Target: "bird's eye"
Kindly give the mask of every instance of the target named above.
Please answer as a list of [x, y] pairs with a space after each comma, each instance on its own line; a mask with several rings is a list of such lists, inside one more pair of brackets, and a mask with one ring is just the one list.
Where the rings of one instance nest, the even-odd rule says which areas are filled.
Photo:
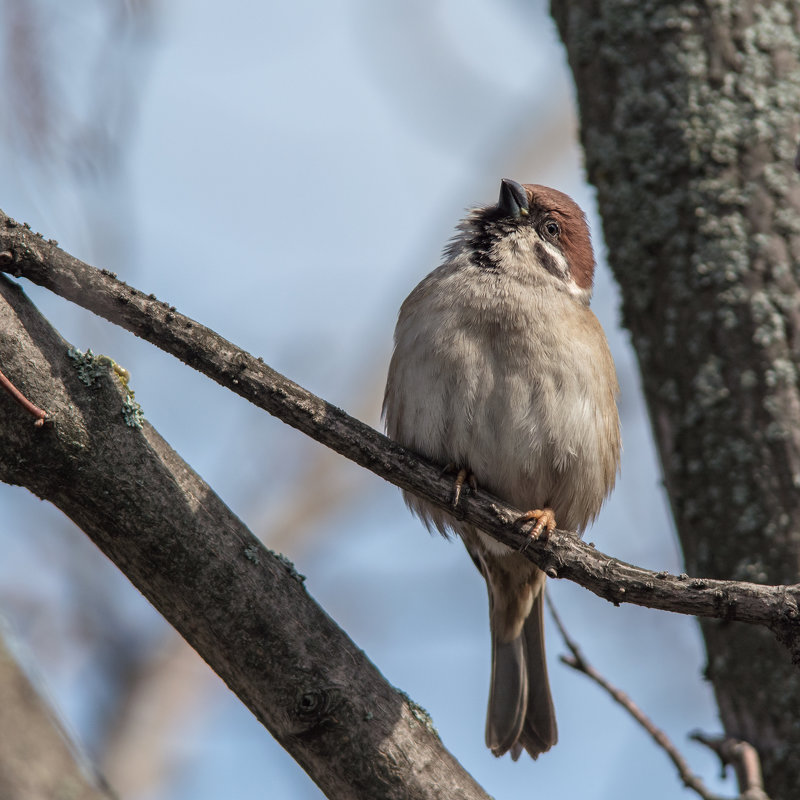
[[544, 223], [544, 228], [548, 235], [554, 238], [560, 234], [560, 226], [555, 220], [549, 219]]

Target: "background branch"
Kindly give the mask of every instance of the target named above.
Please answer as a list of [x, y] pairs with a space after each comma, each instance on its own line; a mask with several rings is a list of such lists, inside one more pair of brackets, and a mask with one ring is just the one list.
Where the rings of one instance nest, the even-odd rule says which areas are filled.
[[[627, 711], [665, 753], [675, 767], [684, 785], [695, 792], [704, 800], [724, 800], [721, 796], [711, 792], [705, 784], [691, 769], [687, 761], [662, 729], [658, 728], [653, 722], [632, 699], [629, 695], [612, 684], [589, 663], [579, 645], [569, 634], [548, 593], [546, 594], [548, 607], [565, 644], [570, 652], [569, 656], [561, 656], [560, 660], [566, 665], [590, 678], [609, 694], [614, 701]], [[737, 800], [757, 800], [744, 793]], [[764, 794], [759, 800], [770, 800]], [[751, 748], [752, 753], [757, 757], [755, 751]]]
[[[110, 273], [85, 264], [0, 212], [0, 270], [31, 280], [137, 334], [294, 427], [401, 488], [407, 489], [450, 511], [451, 481], [441, 476], [441, 469], [395, 444], [386, 437], [300, 387], [222, 337], [153, 297], [126, 285]], [[552, 577], [568, 578], [615, 604], [625, 602], [680, 613], [759, 624], [770, 628], [800, 664], [800, 586], [763, 586], [752, 583], [690, 578], [645, 570], [609, 557], [567, 532], [552, 533], [547, 543], [531, 543], [524, 552]], [[520, 548], [530, 540], [513, 524], [521, 512], [482, 492], [463, 498], [455, 515], [469, 520], [511, 547]], [[37, 394], [33, 397], [48, 410], [46, 395]]]
[[94, 773], [88, 761], [73, 743], [69, 734], [22, 669], [4, 640], [0, 636], [0, 737], [4, 745], [0, 748], [0, 797], [16, 800], [40, 800], [44, 798], [75, 798], [79, 800], [114, 800], [115, 794], [108, 789], [101, 777]]
[[770, 800], [764, 790], [760, 760], [758, 753], [750, 743], [726, 737], [710, 737], [696, 731], [691, 738], [705, 745], [717, 754], [723, 767], [723, 773], [728, 765], [732, 765], [736, 773], [741, 800]]
[[122, 415], [127, 394], [113, 368], [94, 369], [85, 386], [63, 340], [35, 309], [19, 287], [4, 276], [0, 278], [0, 359], [10, 379], [29, 396], [46, 399], [48, 423], [37, 429], [24, 410], [4, 394], [0, 402], [0, 481], [21, 485], [60, 508], [111, 558], [155, 607], [181, 633], [330, 798], [461, 798], [486, 800], [486, 795], [443, 746], [425, 713], [386, 682], [374, 666], [309, 596], [292, 566], [263, 547], [202, 480], [169, 447], [147, 422], [131, 427]]

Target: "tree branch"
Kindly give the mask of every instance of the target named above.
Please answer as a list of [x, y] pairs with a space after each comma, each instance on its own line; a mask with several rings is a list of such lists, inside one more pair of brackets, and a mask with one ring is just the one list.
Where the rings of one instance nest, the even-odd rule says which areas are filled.
[[0, 275], [0, 360], [10, 377], [29, 397], [42, 398], [49, 414], [44, 427], [33, 426], [26, 411], [0, 393], [0, 480], [23, 486], [57, 506], [80, 527], [181, 634], [305, 770], [327, 796], [335, 800], [390, 798], [487, 800], [487, 796], [444, 747], [425, 712], [386, 682], [377, 669], [309, 596], [292, 565], [265, 548], [147, 422], [126, 413], [129, 393], [110, 359], [81, 360], [33, 306], [16, 284]]
[[[441, 476], [441, 467], [428, 462], [281, 375], [250, 354], [166, 304], [119, 281], [114, 274], [83, 263], [0, 211], [0, 270], [33, 281], [145, 339], [297, 429], [390, 482], [412, 492], [483, 529], [505, 544], [521, 550], [551, 577], [568, 578], [615, 604], [623, 602], [692, 615], [767, 626], [790, 651], [794, 662], [800, 664], [800, 585], [768, 586], [753, 583], [696, 578], [646, 570], [612, 558], [567, 532], [553, 532], [546, 542], [532, 542], [514, 524], [521, 512], [482, 491], [464, 496], [454, 511], [451, 505], [452, 482]], [[38, 401], [47, 409], [47, 400]]]
[[[567, 631], [548, 593], [546, 597], [549, 610], [566, 646], [572, 655], [559, 657], [563, 663], [590, 678], [609, 694], [614, 701], [624, 708], [651, 737], [673, 763], [684, 785], [695, 792], [704, 800], [725, 800], [722, 796], [714, 794], [697, 775], [693, 773], [687, 761], [662, 729], [658, 728], [655, 724], [638, 706], [629, 695], [612, 684], [589, 663], [580, 647]], [[770, 800], [763, 792], [763, 785], [758, 784], [763, 794], [757, 797], [749, 794], [742, 789], [742, 794], [733, 800]], [[697, 734], [693, 734], [693, 738], [716, 750], [715, 744]], [[751, 746], [748, 755], [754, 756], [758, 765], [758, 757]], [[756, 784], [748, 784], [748, 790]]]
[[726, 737], [710, 737], [696, 731], [691, 738], [705, 745], [717, 754], [722, 764], [724, 775], [725, 769], [728, 765], [733, 765], [735, 771], [740, 792], [740, 800], [770, 800], [764, 789], [760, 758], [754, 746], [747, 742]]

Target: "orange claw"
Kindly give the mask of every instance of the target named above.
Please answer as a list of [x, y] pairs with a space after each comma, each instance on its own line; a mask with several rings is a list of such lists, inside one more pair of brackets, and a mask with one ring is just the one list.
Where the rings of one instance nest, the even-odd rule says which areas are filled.
[[556, 528], [556, 521], [554, 511], [550, 508], [544, 508], [527, 511], [518, 519], [518, 523], [524, 524], [536, 519], [536, 523], [529, 535], [531, 539], [538, 539], [543, 532], [546, 536]]
[[[474, 475], [466, 468], [457, 469], [457, 474], [454, 482], [452, 499], [451, 504], [454, 509], [458, 506], [465, 482], [473, 492], [477, 491], [477, 482]], [[457, 468], [455, 464], [451, 462], [442, 471], [442, 475], [448, 472], [456, 471]]]

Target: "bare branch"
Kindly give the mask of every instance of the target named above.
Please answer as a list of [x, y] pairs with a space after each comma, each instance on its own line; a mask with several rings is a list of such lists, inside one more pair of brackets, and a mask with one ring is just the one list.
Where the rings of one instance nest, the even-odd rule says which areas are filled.
[[79, 798], [83, 800], [112, 800], [116, 796], [94, 770], [53, 711], [21, 668], [8, 645], [0, 638], [0, 771], [0, 797], [18, 800], [39, 800], [43, 798]]
[[[654, 723], [636, 704], [629, 695], [613, 685], [589, 663], [576, 641], [570, 637], [548, 593], [546, 597], [549, 610], [564, 641], [571, 654], [570, 656], [561, 656], [560, 660], [565, 664], [589, 677], [602, 688], [633, 717], [667, 755], [676, 768], [683, 784], [694, 791], [704, 800], [725, 800], [721, 796], [711, 792], [702, 780], [692, 772], [688, 763], [663, 730], [657, 727]], [[770, 800], [763, 791], [763, 783], [761, 796], [743, 794], [735, 800]], [[697, 734], [692, 737], [702, 741]]]
[[762, 625], [770, 629], [790, 651], [795, 663], [800, 663], [800, 585], [776, 586], [699, 578], [650, 571], [610, 558], [568, 532], [553, 532], [546, 543], [532, 542], [515, 525], [522, 512], [483, 492], [465, 495], [454, 513], [451, 506], [452, 482], [441, 475], [441, 468], [400, 447], [386, 437], [268, 367], [263, 362], [170, 306], [119, 281], [113, 273], [89, 266], [0, 212], [0, 270], [39, 284], [138, 335], [299, 430], [387, 480], [475, 524], [509, 546], [520, 549], [550, 576], [570, 579], [615, 604], [625, 602], [673, 612]]
[[740, 800], [770, 800], [764, 790], [760, 758], [754, 746], [747, 742], [727, 737], [709, 737], [699, 732], [694, 732], [691, 738], [705, 745], [714, 751], [719, 757], [724, 769], [730, 764], [734, 767], [740, 792]]

